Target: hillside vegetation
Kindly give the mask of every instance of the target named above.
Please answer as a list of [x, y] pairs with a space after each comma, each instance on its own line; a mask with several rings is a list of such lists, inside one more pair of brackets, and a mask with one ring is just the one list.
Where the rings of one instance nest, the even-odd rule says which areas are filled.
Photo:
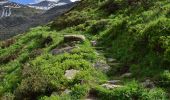
[[[83, 0], [74, 7], [74, 8], [47, 25], [30, 29], [30, 31], [26, 33], [1, 42], [0, 49], [0, 96], [2, 100], [72, 100], [84, 100], [88, 99], [115, 100], [170, 100], [170, 19], [170, 2], [167, 0]], [[71, 36], [75, 38], [67, 40], [66, 36]], [[72, 73], [67, 76], [68, 72]], [[78, 40], [74, 39], [78, 36]]]

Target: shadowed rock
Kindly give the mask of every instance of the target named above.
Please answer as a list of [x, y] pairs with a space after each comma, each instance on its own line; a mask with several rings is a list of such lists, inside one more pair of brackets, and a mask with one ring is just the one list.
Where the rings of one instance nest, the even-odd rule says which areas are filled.
[[78, 41], [82, 42], [86, 40], [85, 36], [83, 35], [64, 35], [64, 42], [69, 42]]
[[93, 66], [94, 67], [101, 70], [106, 73], [107, 72], [110, 70], [110, 66], [108, 65], [106, 61], [102, 60], [98, 60], [100, 61], [96, 61], [95, 65], [94, 63]]
[[146, 88], [151, 88], [151, 89], [155, 87], [154, 81], [153, 83], [151, 80], [147, 79], [146, 81], [142, 83], [142, 86]]
[[52, 55], [56, 55], [61, 54], [66, 52], [69, 53], [75, 48], [77, 47], [69, 47], [71, 46], [59, 49], [57, 48], [52, 50], [51, 53]]
[[122, 75], [121, 78], [128, 78], [132, 76], [132, 73], [126, 73]]

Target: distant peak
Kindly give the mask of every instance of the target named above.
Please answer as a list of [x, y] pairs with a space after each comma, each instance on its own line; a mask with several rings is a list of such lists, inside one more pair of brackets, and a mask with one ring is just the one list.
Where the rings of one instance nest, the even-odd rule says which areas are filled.
[[54, 0], [56, 1], [52, 0], [43, 0], [43, 1], [36, 3], [32, 4], [28, 4], [28, 6], [33, 8], [46, 10], [50, 9], [56, 6], [60, 6], [68, 4], [73, 2], [74, 1], [79, 1], [77, 0]]

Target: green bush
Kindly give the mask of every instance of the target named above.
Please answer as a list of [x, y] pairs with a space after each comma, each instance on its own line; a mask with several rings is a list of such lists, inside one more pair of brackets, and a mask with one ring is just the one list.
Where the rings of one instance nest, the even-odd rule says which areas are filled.
[[22, 77], [26, 77], [23, 79], [22, 80], [20, 84], [16, 90], [15, 93], [15, 98], [18, 99], [22, 99], [27, 98], [31, 99], [32, 98], [36, 98], [41, 94], [43, 94], [47, 92], [48, 84], [49, 83], [47, 78], [44, 76], [39, 73], [41, 72], [38, 72], [38, 70], [33, 69], [35, 70], [29, 69], [28, 68], [26, 69], [22, 70], [27, 72], [21, 72], [25, 75]]
[[75, 85], [72, 89], [71, 96], [73, 100], [78, 99], [80, 99], [86, 96], [87, 96], [89, 89], [89, 87], [85, 85]]
[[114, 100], [112, 99], [121, 100], [164, 100], [166, 99], [166, 95], [164, 91], [160, 89], [154, 89], [148, 90], [139, 85], [135, 82], [130, 82], [130, 83], [122, 87], [113, 89], [114, 90], [109, 90], [99, 86], [99, 87], [96, 88], [96, 91], [99, 98], [101, 98], [101, 100]]
[[108, 23], [107, 22], [109, 21], [105, 20], [100, 20], [102, 21], [94, 22], [94, 24], [92, 24], [88, 30], [88, 32], [94, 34], [95, 35], [104, 30], [106, 27]]
[[158, 79], [160, 79], [158, 81], [158, 85], [162, 86], [163, 87], [169, 87], [170, 85], [170, 72], [167, 70], [163, 72]]

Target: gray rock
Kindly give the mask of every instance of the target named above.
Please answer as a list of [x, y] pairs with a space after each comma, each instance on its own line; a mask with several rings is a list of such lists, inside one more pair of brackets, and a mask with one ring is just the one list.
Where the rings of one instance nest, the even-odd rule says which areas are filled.
[[122, 75], [121, 78], [128, 78], [132, 76], [132, 73], [126, 73]]
[[56, 55], [61, 54], [66, 52], [69, 53], [75, 48], [77, 47], [65, 47], [60, 49], [57, 48], [52, 50], [51, 53], [52, 55]]
[[107, 89], [112, 89], [124, 87], [121, 85], [117, 85], [106, 83], [104, 84], [101, 85], [101, 86]]
[[72, 69], [70, 70], [66, 70], [65, 75], [66, 78], [71, 80], [72, 79], [74, 78], [79, 71], [80, 70], [76, 70]]
[[82, 42], [86, 40], [85, 36], [83, 35], [64, 35], [64, 41], [67, 42], [79, 41]]
[[151, 80], [147, 79], [148, 80], [144, 80], [146, 81], [142, 83], [142, 86], [146, 88], [151, 88], [151, 89], [155, 87], [154, 81], [153, 83]]
[[103, 71], [104, 72], [108, 72], [110, 70], [110, 66], [108, 65], [106, 61], [102, 60], [97, 61], [94, 65], [93, 63], [93, 67], [94, 67]]
[[110, 62], [115, 62], [117, 60], [112, 58], [107, 58], [107, 61]]
[[108, 81], [107, 82], [107, 83], [112, 84], [120, 84], [121, 81], [119, 80], [110, 80]]

